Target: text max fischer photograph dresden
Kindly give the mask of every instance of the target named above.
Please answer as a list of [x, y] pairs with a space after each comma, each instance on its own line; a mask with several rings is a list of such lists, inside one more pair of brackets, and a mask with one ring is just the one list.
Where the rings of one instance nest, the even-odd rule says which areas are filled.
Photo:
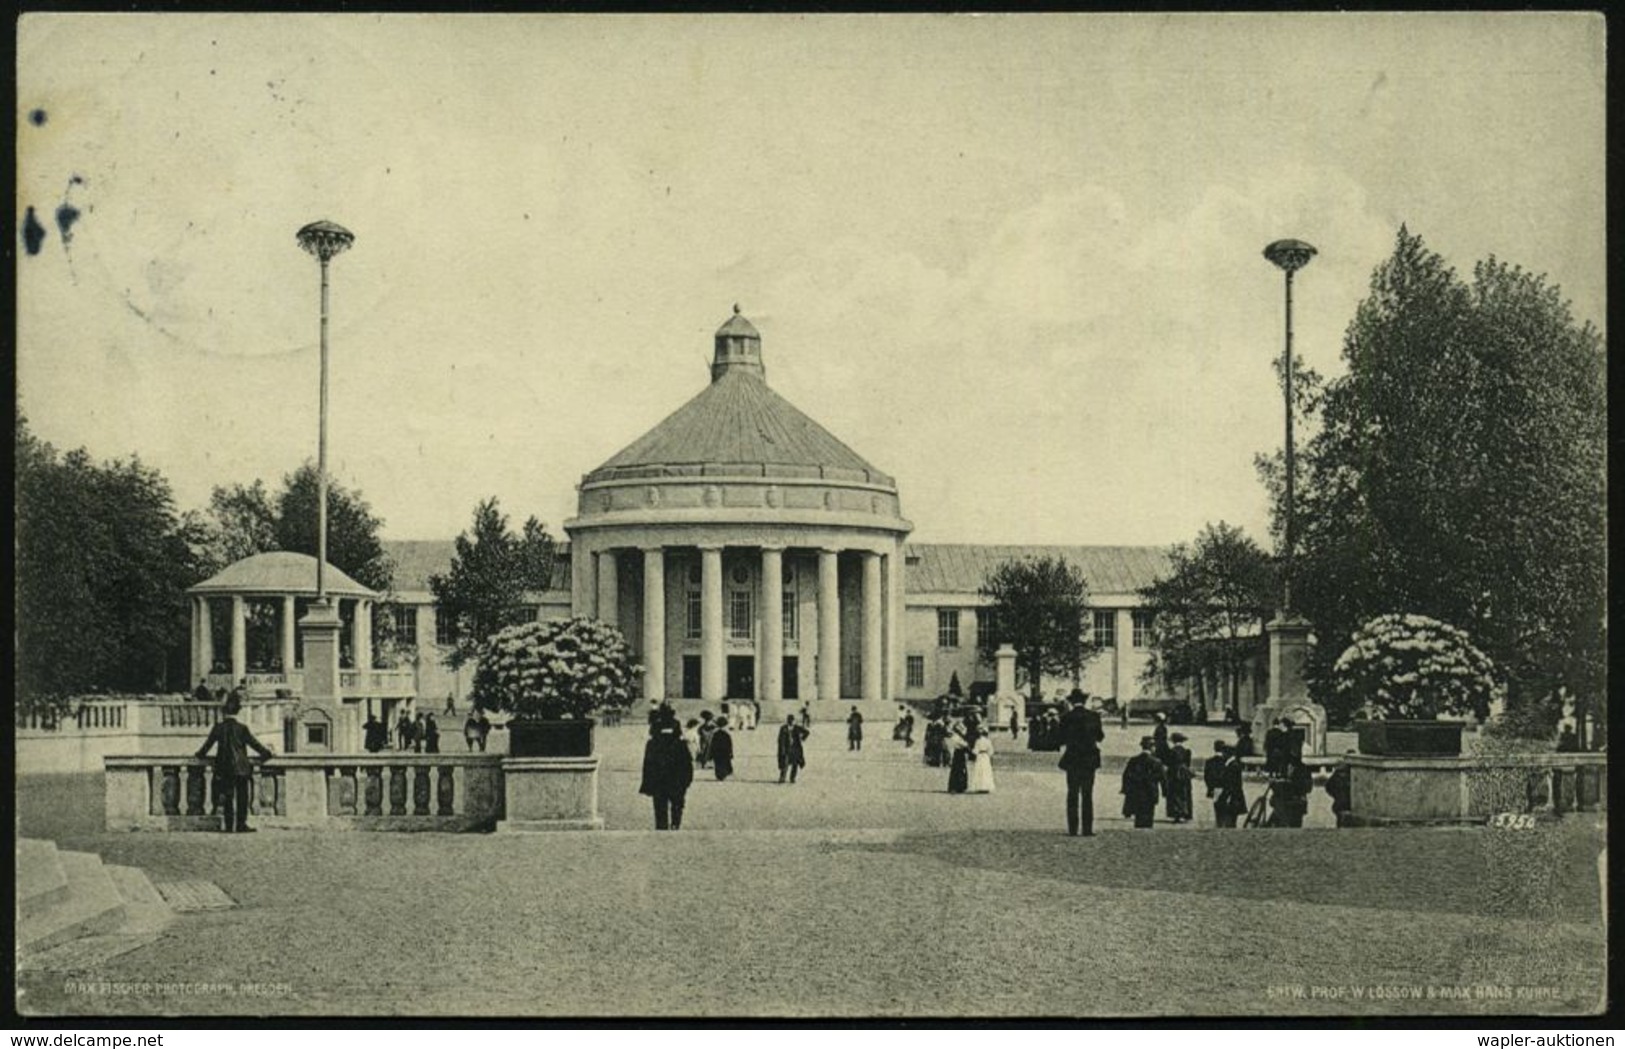
[[1108, 1021], [1591, 1018], [1608, 1012], [1605, 19], [1596, 13], [681, 15], [24, 14], [17, 21], [13, 1016], [51, 1018], [639, 1019]]

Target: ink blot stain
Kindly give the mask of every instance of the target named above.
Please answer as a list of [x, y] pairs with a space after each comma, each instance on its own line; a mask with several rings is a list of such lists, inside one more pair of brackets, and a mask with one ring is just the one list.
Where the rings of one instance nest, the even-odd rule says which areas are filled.
[[25, 250], [30, 255], [37, 255], [41, 249], [47, 231], [37, 220], [33, 207], [29, 206], [26, 210], [25, 216], [21, 231]]
[[71, 228], [80, 217], [82, 213], [78, 209], [70, 204], [64, 203], [56, 209], [56, 221], [62, 241], [66, 245], [71, 242]]
[[36, 108], [31, 111], [29, 115], [29, 119], [32, 124], [37, 127], [42, 126], [47, 122], [48, 116], [46, 111], [41, 108]]

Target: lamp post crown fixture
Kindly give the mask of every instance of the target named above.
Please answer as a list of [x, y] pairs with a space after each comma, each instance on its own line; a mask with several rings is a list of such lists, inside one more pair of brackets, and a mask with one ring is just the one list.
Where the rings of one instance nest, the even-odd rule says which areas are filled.
[[348, 249], [355, 239], [353, 234], [342, 226], [327, 220], [321, 220], [305, 225], [296, 234], [297, 243], [307, 252], [324, 262]]
[[1289, 274], [1305, 266], [1317, 253], [1317, 249], [1303, 241], [1292, 239], [1283, 239], [1270, 243], [1263, 251], [1264, 257]]

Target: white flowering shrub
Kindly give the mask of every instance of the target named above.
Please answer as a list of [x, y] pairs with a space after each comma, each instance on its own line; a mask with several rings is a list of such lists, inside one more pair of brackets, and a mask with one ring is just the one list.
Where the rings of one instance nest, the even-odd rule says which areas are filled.
[[1387, 614], [1368, 621], [1354, 635], [1348, 648], [1341, 654], [1333, 668], [1333, 686], [1354, 708], [1363, 708], [1372, 716], [1388, 719], [1432, 719], [1442, 714], [1483, 716], [1502, 692], [1491, 660], [1472, 644], [1465, 631], [1435, 619], [1413, 614]]
[[642, 669], [631, 662], [629, 646], [621, 631], [594, 619], [574, 619], [512, 625], [491, 636], [481, 648], [472, 694], [474, 702], [483, 708], [509, 712], [519, 717], [545, 720], [587, 717], [600, 708], [628, 708], [633, 700], [633, 684]]

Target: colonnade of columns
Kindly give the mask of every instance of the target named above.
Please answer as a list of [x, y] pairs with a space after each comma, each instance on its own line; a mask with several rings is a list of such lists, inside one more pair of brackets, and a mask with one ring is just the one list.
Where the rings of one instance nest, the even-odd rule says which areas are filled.
[[[211, 602], [230, 600], [229, 672], [234, 682], [249, 673], [247, 646], [248, 634], [247, 607], [250, 600], [261, 602], [280, 602], [281, 612], [278, 626], [277, 649], [283, 673], [289, 673], [298, 665], [297, 600], [294, 595], [234, 595], [220, 597], [194, 596], [191, 602], [192, 632], [192, 675], [194, 680], [213, 673], [216, 662]], [[354, 666], [367, 669], [372, 664], [372, 623], [373, 601], [364, 599], [342, 599], [354, 601], [354, 615], [351, 627], [351, 642]]]
[[[756, 606], [759, 628], [754, 647], [757, 698], [765, 702], [784, 699], [783, 663], [785, 643], [782, 604], [785, 547], [761, 546]], [[887, 678], [887, 638], [896, 650], [897, 623], [886, 629], [887, 610], [895, 603], [885, 595], [884, 570], [888, 555], [863, 549], [861, 583], [861, 698], [883, 700], [893, 692]], [[727, 698], [727, 655], [724, 611], [723, 546], [698, 546], [700, 565], [700, 698], [713, 702]], [[642, 546], [642, 623], [643, 696], [661, 700], [671, 695], [667, 679], [666, 546]], [[821, 547], [817, 552], [816, 695], [821, 701], [842, 699], [839, 582], [839, 549]], [[619, 549], [598, 550], [594, 565], [578, 566], [592, 578], [596, 592], [588, 606], [600, 620], [619, 623]]]

